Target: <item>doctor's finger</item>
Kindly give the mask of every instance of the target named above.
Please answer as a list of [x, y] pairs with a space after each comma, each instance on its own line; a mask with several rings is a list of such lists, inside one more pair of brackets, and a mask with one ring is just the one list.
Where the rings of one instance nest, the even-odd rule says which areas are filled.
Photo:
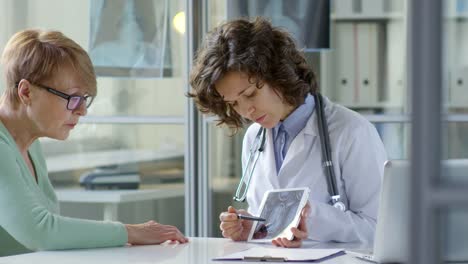
[[307, 202], [302, 211], [302, 212], [307, 218], [310, 215], [311, 211], [311, 206], [310, 202]]
[[278, 247], [281, 247], [281, 244], [275, 240], [272, 240], [272, 244]]
[[293, 228], [295, 227], [291, 228], [291, 230], [295, 238], [302, 239], [307, 239], [308, 236], [308, 232], [306, 231], [301, 230], [297, 228]]
[[251, 215], [251, 214], [244, 209], [241, 209], [237, 210], [238, 215], [239, 214], [252, 216]]
[[241, 234], [241, 230], [223, 230], [222, 233], [223, 237], [228, 238], [230, 238], [234, 240], [238, 240], [236, 239], [239, 238]]
[[231, 234], [231, 239], [235, 240], [233, 241], [238, 241], [247, 240], [243, 238], [242, 237], [242, 230], [238, 230], [240, 231], [236, 231], [232, 233]]
[[292, 240], [288, 240], [287, 238], [280, 238], [282, 243], [283, 243], [283, 246], [287, 248], [297, 248], [301, 247], [302, 243], [302, 240], [297, 238]]
[[237, 213], [238, 211], [238, 210], [234, 208], [236, 207], [231, 206], [229, 206], [227, 212], [232, 213]]
[[307, 232], [307, 224], [311, 210], [311, 207], [309, 202], [307, 202], [307, 203], [303, 208], [301, 211], [300, 218], [300, 220], [298, 226], [299, 229]]
[[232, 235], [230, 232], [222, 231], [222, 236], [225, 238], [231, 238], [231, 234]]
[[232, 221], [236, 221], [238, 220], [237, 216], [238, 215], [234, 213], [224, 212], [222, 214], [221, 212], [219, 219], [221, 220], [219, 221], [225, 222]]
[[222, 227], [221, 230], [228, 233], [242, 232], [243, 228], [241, 225], [233, 225], [235, 226]]
[[220, 228], [223, 230], [235, 227], [241, 227], [242, 225], [240, 221], [224, 221], [220, 223]]
[[240, 225], [233, 225], [231, 226], [222, 226], [221, 229], [222, 231], [229, 232], [234, 232], [242, 229], [242, 226]]
[[307, 232], [308, 232], [307, 221], [308, 223], [308, 217], [303, 214], [302, 215], [300, 221], [297, 228], [302, 231]]
[[240, 239], [242, 235], [242, 231], [243, 231], [242, 227], [238, 228], [234, 228], [226, 230], [222, 230], [224, 231], [222, 233], [224, 237], [230, 238], [236, 241]]
[[277, 238], [273, 240], [272, 241], [272, 242], [275, 246], [280, 247], [284, 247], [283, 242], [282, 244], [281, 238]]
[[303, 218], [299, 223], [298, 227], [294, 229], [297, 229], [303, 232], [308, 233], [307, 221], [308, 220]]
[[221, 226], [221, 230], [229, 233], [233, 233], [235, 232], [242, 231], [243, 229], [241, 225], [233, 225], [231, 226]]

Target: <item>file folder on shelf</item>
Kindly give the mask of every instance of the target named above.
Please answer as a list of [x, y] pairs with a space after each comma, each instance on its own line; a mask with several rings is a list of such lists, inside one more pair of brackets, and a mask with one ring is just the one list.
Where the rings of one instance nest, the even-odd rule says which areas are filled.
[[298, 249], [286, 248], [270, 248], [256, 247], [247, 250], [214, 258], [215, 261], [246, 261], [269, 262], [318, 262], [345, 254], [344, 249], [320, 249], [302, 248]]

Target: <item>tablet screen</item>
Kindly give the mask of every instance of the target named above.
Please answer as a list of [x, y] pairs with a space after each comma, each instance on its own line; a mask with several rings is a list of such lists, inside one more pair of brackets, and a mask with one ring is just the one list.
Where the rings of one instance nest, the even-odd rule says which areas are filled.
[[299, 189], [286, 189], [270, 191], [265, 194], [262, 203], [260, 217], [267, 220], [264, 222], [254, 222], [249, 238], [253, 243], [254, 241], [263, 242], [270, 241], [278, 237], [285, 237], [289, 239], [293, 237], [291, 230], [290, 232], [291, 227], [297, 227], [300, 219], [300, 213], [306, 202], [308, 197], [308, 188], [301, 188]]

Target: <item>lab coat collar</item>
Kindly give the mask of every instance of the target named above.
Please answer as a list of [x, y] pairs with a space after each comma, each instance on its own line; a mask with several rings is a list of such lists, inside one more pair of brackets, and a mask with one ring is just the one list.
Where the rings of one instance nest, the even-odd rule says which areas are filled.
[[[297, 158], [300, 153], [303, 153], [305, 147], [309, 148], [313, 141], [315, 137], [319, 135], [317, 123], [317, 117], [315, 108], [311, 116], [308, 120], [303, 130], [296, 136], [292, 142], [284, 161], [277, 175], [281, 178], [285, 176], [281, 175], [287, 175], [291, 173], [295, 169], [290, 166], [293, 158]], [[323, 102], [325, 107], [324, 111], [327, 118], [330, 116], [332, 104], [326, 97], [322, 97], [324, 98]], [[272, 159], [274, 162], [274, 157]]]
[[[319, 135], [318, 131], [316, 111], [314, 110], [305, 127], [296, 137], [291, 144], [282, 166], [279, 172], [276, 171], [276, 166], [273, 147], [273, 129], [267, 129], [266, 146], [264, 154], [260, 156], [263, 161], [261, 163], [263, 166], [262, 171], [269, 177], [265, 177], [265, 188], [275, 189], [280, 188], [279, 178], [281, 178], [283, 174], [287, 175], [291, 173], [289, 164], [292, 157], [296, 157], [297, 153], [301, 153], [306, 145], [309, 147], [313, 139], [308, 136], [314, 137]], [[327, 119], [330, 116], [332, 104], [326, 97], [323, 97]]]

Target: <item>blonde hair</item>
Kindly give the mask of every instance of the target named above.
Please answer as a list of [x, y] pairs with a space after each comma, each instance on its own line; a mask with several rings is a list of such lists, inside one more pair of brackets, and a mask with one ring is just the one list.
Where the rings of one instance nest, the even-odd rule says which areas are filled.
[[96, 95], [97, 91], [97, 86], [96, 77], [92, 63], [86, 51], [74, 41], [67, 37], [63, 33], [56, 31], [46, 31], [38, 29], [29, 29], [15, 33], [7, 43], [2, 55], [1, 62], [3, 66], [6, 82], [6, 88], [3, 99], [7, 100], [15, 107], [19, 101], [16, 85], [21, 79], [25, 79], [33, 83], [40, 83], [53, 77], [62, 67], [71, 66], [76, 71], [86, 86], [88, 95]]

